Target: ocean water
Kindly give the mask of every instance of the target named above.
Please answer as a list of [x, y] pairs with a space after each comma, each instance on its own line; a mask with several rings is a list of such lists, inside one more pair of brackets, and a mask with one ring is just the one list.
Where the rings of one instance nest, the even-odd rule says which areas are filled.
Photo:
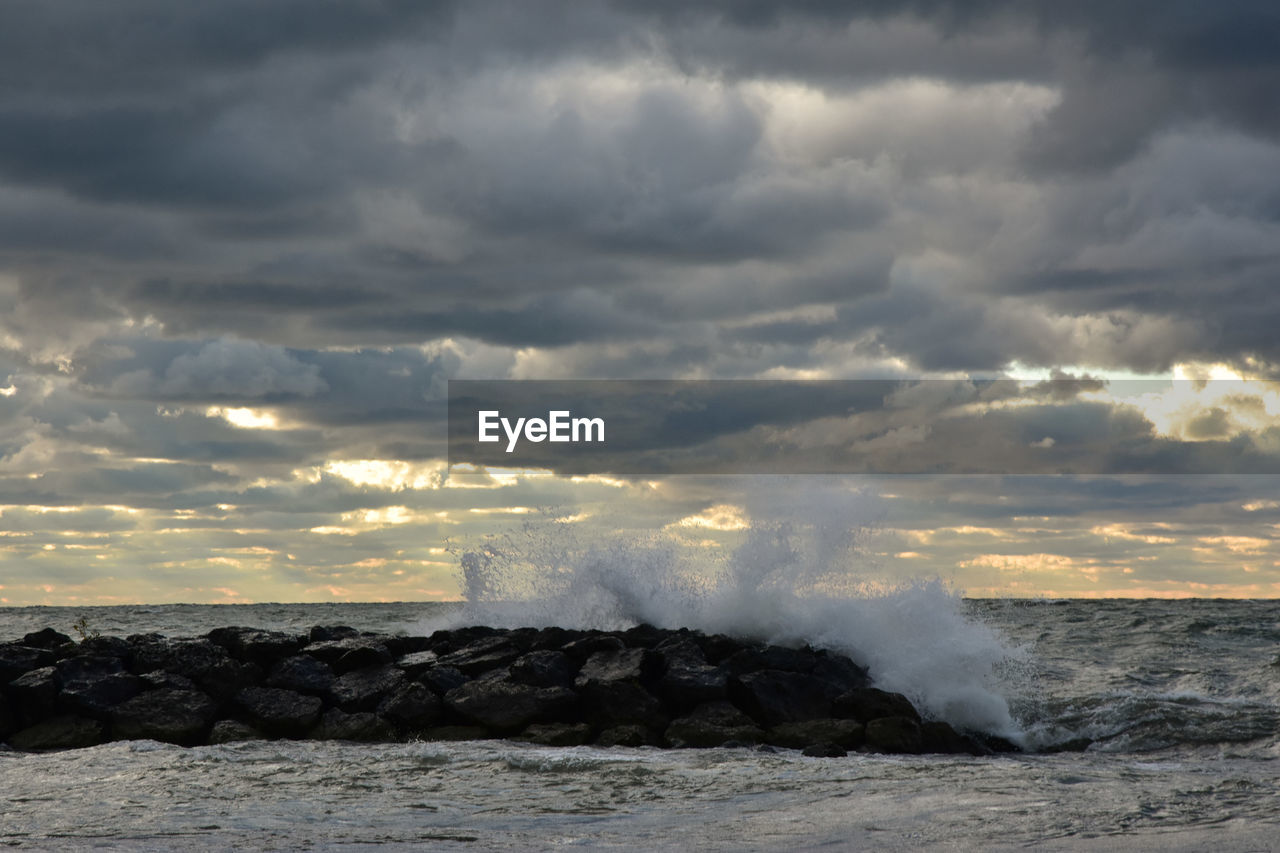
[[[1032, 752], [997, 757], [852, 755], [839, 759], [806, 758], [793, 751], [552, 748], [501, 742], [366, 744], [276, 741], [187, 748], [143, 741], [46, 754], [0, 753], [0, 843], [20, 849], [198, 850], [551, 849], [828, 850], [1001, 849], [1280, 850], [1280, 601], [1051, 601], [963, 600], [927, 585], [846, 604], [846, 618], [870, 624], [821, 634], [837, 644], [874, 630], [891, 636], [863, 659], [938, 715], [1007, 723]], [[284, 629], [339, 623], [376, 631], [417, 631], [476, 618], [476, 608], [417, 604], [0, 608], [0, 640], [48, 625], [69, 633], [80, 614], [105, 634], [155, 631], [183, 637], [232, 623]], [[911, 680], [935, 677], [936, 666], [913, 656], [941, 656], [954, 672], [941, 694]], [[1092, 741], [1083, 752], [1045, 752], [1079, 737]], [[593, 611], [603, 621], [623, 619], [615, 607]], [[834, 618], [830, 600], [817, 608], [822, 619]], [[528, 621], [545, 621], [546, 612], [530, 607]], [[775, 623], [762, 634], [788, 634]]]

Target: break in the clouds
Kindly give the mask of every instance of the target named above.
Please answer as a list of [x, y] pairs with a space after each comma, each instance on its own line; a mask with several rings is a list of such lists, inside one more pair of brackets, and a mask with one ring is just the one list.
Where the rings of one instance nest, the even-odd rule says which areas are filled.
[[[0, 599], [95, 598], [437, 597], [456, 593], [445, 541], [553, 503], [577, 519], [625, 503], [639, 528], [711, 529], [690, 519], [750, 518], [752, 507], [727, 484], [719, 497], [684, 479], [656, 485], [501, 474], [456, 483], [443, 467], [445, 382], [452, 378], [830, 378], [1084, 374], [1280, 378], [1280, 113], [1280, 11], [1258, 0], [1192, 4], [1068, 2], [515, 2], [113, 2], [18, 0], [0, 10]], [[988, 591], [1209, 591], [1275, 595], [1280, 579], [1267, 500], [1256, 479], [1202, 494], [1205, 529], [1189, 518], [1067, 523], [1098, 501], [1066, 485], [1032, 539], [976, 549], [972, 532], [919, 538], [926, 525], [1013, 531], [1015, 512], [979, 524], [987, 504], [972, 491], [940, 505], [916, 484], [884, 505], [911, 531], [886, 560]], [[1213, 461], [1275, 455], [1274, 410], [1265, 391], [1192, 400], [1110, 398], [1057, 407], [1050, 423], [1013, 407], [951, 419], [928, 438], [797, 407], [784, 437], [804, 448], [847, 441], [897, 442], [918, 460], [983, 450], [991, 429], [1048, 452], [1072, 430], [1111, 447]], [[1151, 533], [1154, 524], [1192, 524], [1181, 533]]]

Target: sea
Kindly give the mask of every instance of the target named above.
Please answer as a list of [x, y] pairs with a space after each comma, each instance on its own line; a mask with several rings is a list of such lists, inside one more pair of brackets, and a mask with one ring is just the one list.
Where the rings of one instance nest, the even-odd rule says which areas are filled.
[[[185, 748], [145, 740], [39, 754], [0, 751], [0, 844], [23, 850], [738, 850], [1280, 850], [1280, 600], [965, 600], [934, 583], [857, 600], [812, 607], [808, 626], [773, 623], [759, 634], [838, 647], [867, 663], [878, 680], [911, 696], [928, 715], [999, 731], [1026, 746], [1023, 753], [985, 757], [852, 754], [843, 758], [813, 758], [783, 749], [554, 748], [499, 741], [358, 744], [341, 742], [265, 741]], [[479, 618], [476, 610], [457, 604], [395, 603], [0, 608], [0, 641], [48, 626], [70, 634], [78, 618], [105, 635], [150, 632], [190, 637], [227, 624], [297, 631], [316, 625], [346, 624], [367, 631], [418, 633]], [[489, 621], [521, 622], [522, 610], [489, 611]], [[530, 624], [549, 621], [546, 610], [522, 611]]]

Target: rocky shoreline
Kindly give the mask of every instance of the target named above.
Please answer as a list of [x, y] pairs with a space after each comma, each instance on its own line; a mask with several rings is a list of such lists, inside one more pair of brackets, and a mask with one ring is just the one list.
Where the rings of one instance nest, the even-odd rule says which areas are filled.
[[990, 734], [957, 731], [945, 722], [925, 720], [905, 697], [873, 687], [865, 670], [846, 657], [823, 650], [787, 648], [697, 632], [641, 625], [624, 631], [467, 627], [417, 637], [364, 633], [345, 626], [316, 626], [304, 635], [229, 626], [196, 638], [169, 638], [156, 634], [87, 637], [80, 642], [49, 628], [0, 645], [0, 741], [17, 750], [79, 748], [114, 740], [151, 739], [188, 746], [264, 738], [338, 739], [369, 742], [503, 738], [548, 745], [703, 747], [760, 745], [801, 749], [808, 755], [839, 756], [848, 752], [988, 754], [1018, 750], [1014, 744]]

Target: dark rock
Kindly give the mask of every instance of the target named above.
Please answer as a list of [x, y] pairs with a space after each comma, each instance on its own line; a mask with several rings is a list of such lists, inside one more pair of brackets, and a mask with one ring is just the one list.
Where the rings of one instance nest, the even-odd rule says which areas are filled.
[[828, 687], [804, 674], [790, 671], [765, 670], [743, 674], [729, 681], [731, 699], [758, 722], [770, 728], [781, 723], [801, 721], [832, 716], [832, 704]]
[[122, 638], [110, 636], [93, 636], [85, 639], [76, 648], [77, 655], [87, 655], [120, 658], [123, 662], [127, 669], [132, 666], [133, 648], [128, 641]]
[[673, 632], [666, 630], [660, 629], [650, 624], [642, 623], [626, 630], [621, 633], [620, 638], [627, 647], [637, 648], [652, 649], [665, 639], [669, 637]]
[[779, 746], [796, 749], [802, 749], [813, 744], [834, 743], [846, 749], [859, 747], [864, 742], [865, 728], [863, 724], [852, 720], [831, 718], [821, 718], [800, 722], [782, 723], [769, 730], [767, 737], [769, 743]]
[[832, 694], [836, 696], [852, 690], [866, 687], [869, 683], [867, 670], [843, 655], [829, 654], [821, 650], [817, 655], [814, 667], [809, 674], [815, 679], [821, 681], [830, 686]]
[[[301, 653], [310, 656], [327, 664], [340, 674], [355, 669], [389, 663], [393, 658], [385, 645], [376, 639], [360, 636], [342, 639], [312, 643], [302, 648]], [[370, 663], [360, 665], [363, 660]]]
[[368, 742], [386, 742], [394, 739], [395, 733], [389, 723], [376, 714], [368, 712], [347, 713], [337, 708], [331, 708], [323, 714], [320, 721], [310, 734], [311, 738], [329, 740], [342, 740]]
[[807, 673], [813, 669], [816, 662], [813, 651], [807, 647], [800, 649], [794, 649], [773, 645], [747, 647], [723, 660], [723, 665], [735, 676], [767, 670], [797, 673]]
[[590, 741], [591, 727], [584, 723], [549, 723], [531, 725], [513, 739], [539, 745], [565, 747], [582, 745]]
[[846, 749], [838, 744], [830, 742], [824, 742], [807, 746], [802, 750], [802, 755], [809, 757], [844, 757], [848, 754]]
[[1023, 752], [1022, 747], [1005, 738], [993, 734], [977, 733], [972, 733], [971, 737], [982, 747], [992, 753], [1002, 754]]
[[308, 655], [298, 655], [284, 659], [277, 663], [268, 676], [265, 682], [267, 686], [303, 692], [320, 694], [329, 691], [335, 680], [335, 674], [327, 664]]
[[240, 660], [256, 664], [265, 669], [281, 658], [296, 653], [304, 643], [304, 639], [299, 635], [236, 626], [219, 628], [209, 632], [206, 636], [210, 641], [224, 648], [234, 657]]
[[56, 663], [56, 657], [52, 652], [46, 649], [25, 646], [16, 643], [0, 644], [0, 685], [6, 684], [29, 671]]
[[921, 723], [921, 729], [924, 752], [942, 754], [964, 754], [979, 755], [988, 754], [987, 750], [968, 737], [958, 732], [945, 721], [930, 721]]
[[435, 651], [424, 650], [404, 655], [395, 661], [395, 665], [403, 671], [411, 678], [416, 678], [424, 672], [436, 666], [439, 661], [439, 656]]
[[694, 635], [695, 640], [703, 650], [707, 663], [714, 665], [719, 665], [730, 657], [746, 648], [746, 644], [741, 640], [733, 638], [723, 634], [714, 634], [712, 635]]
[[418, 730], [427, 728], [439, 722], [444, 709], [441, 699], [426, 686], [416, 682], [407, 682], [399, 685], [385, 697], [376, 709], [379, 715], [408, 730]]
[[384, 637], [383, 642], [394, 658], [399, 658], [412, 654], [430, 650], [431, 642], [429, 638], [419, 636], [391, 635]]
[[385, 695], [397, 689], [405, 680], [404, 674], [394, 666], [384, 665], [349, 672], [335, 679], [327, 693], [333, 702], [347, 712], [370, 711], [376, 708]]
[[140, 694], [116, 706], [110, 713], [111, 730], [114, 737], [122, 739], [150, 739], [184, 745], [202, 742], [217, 713], [217, 704], [202, 692], [167, 689], [161, 689]]
[[668, 664], [658, 683], [658, 693], [667, 704], [679, 712], [705, 702], [724, 700], [728, 697], [728, 672], [722, 667], [714, 667], [697, 661], [701, 658], [700, 651], [698, 657], [668, 656]]
[[338, 625], [333, 626], [313, 626], [308, 633], [308, 639], [310, 643], [315, 643], [332, 641], [358, 637], [360, 633], [353, 627]]
[[438, 741], [459, 741], [487, 739], [493, 737], [486, 728], [481, 726], [470, 726], [453, 725], [432, 728], [423, 733], [424, 739]]
[[236, 702], [262, 731], [270, 735], [285, 737], [303, 737], [316, 723], [319, 719], [323, 704], [320, 698], [278, 688], [250, 687], [238, 692]]
[[633, 681], [604, 681], [588, 680], [579, 691], [581, 711], [584, 717], [600, 729], [630, 724], [642, 725], [646, 728], [660, 730], [664, 729], [669, 721], [660, 701], [639, 684]]
[[649, 650], [638, 648], [634, 649], [609, 649], [594, 653], [583, 663], [574, 683], [580, 688], [592, 684], [600, 684], [627, 681], [639, 684], [649, 682], [657, 676], [661, 669], [661, 657]]
[[885, 717], [907, 717], [919, 723], [921, 719], [916, 709], [905, 696], [871, 687], [861, 687], [844, 692], [835, 699], [832, 706], [834, 715], [863, 722]]
[[73, 642], [72, 638], [51, 628], [47, 627], [38, 631], [26, 634], [21, 641], [22, 645], [54, 651], [59, 650], [64, 646]]
[[904, 716], [892, 716], [871, 720], [866, 723], [865, 740], [867, 746], [881, 752], [919, 754], [925, 749], [920, 725], [916, 719]]
[[561, 687], [538, 688], [500, 678], [474, 680], [448, 692], [445, 697], [446, 706], [466, 719], [500, 732], [514, 732], [533, 722], [556, 722], [574, 707], [577, 698], [572, 691]]
[[576, 662], [581, 662], [593, 655], [600, 652], [620, 651], [626, 648], [622, 640], [613, 635], [594, 633], [588, 633], [576, 639], [565, 644], [560, 650]]
[[19, 724], [14, 713], [11, 709], [8, 700], [0, 693], [0, 741], [2, 741], [15, 730]]
[[627, 724], [603, 729], [595, 739], [594, 744], [601, 747], [613, 747], [617, 746], [628, 747], [655, 746], [661, 744], [662, 738], [653, 730], [641, 725]]
[[261, 732], [251, 726], [236, 720], [225, 719], [214, 722], [206, 742], [213, 745], [237, 742], [263, 740], [264, 738]]
[[66, 749], [81, 748], [95, 745], [102, 742], [104, 737], [104, 727], [99, 721], [72, 715], [62, 715], [41, 722], [17, 732], [9, 737], [8, 741], [11, 746], [23, 750]]
[[512, 681], [537, 687], [572, 687], [578, 669], [568, 657], [560, 651], [547, 650], [529, 652], [514, 661], [509, 667]]
[[136, 675], [125, 671], [122, 663], [119, 670], [63, 676], [63, 689], [59, 695], [59, 701], [71, 711], [80, 711], [92, 717], [103, 717], [113, 708], [142, 692], [148, 685]]
[[464, 674], [472, 675], [507, 666], [523, 654], [523, 651], [506, 636], [498, 635], [479, 639], [440, 657], [439, 664], [456, 668]]
[[194, 681], [183, 676], [161, 670], [153, 670], [139, 676], [143, 689], [162, 689], [197, 690], [198, 688]]
[[530, 647], [532, 651], [545, 650], [560, 650], [567, 644], [583, 637], [585, 632], [554, 626], [550, 626], [539, 630], [532, 640]]
[[219, 701], [225, 701], [246, 686], [257, 683], [262, 675], [258, 666], [233, 659], [225, 649], [206, 639], [172, 640], [143, 636], [134, 642], [134, 672], [148, 672], [158, 669], [178, 674], [191, 679], [203, 690]]
[[57, 710], [57, 699], [61, 684], [56, 667], [46, 666], [28, 672], [10, 682], [6, 690], [18, 712], [18, 716], [22, 724], [30, 726], [54, 715]]
[[718, 747], [728, 741], [751, 743], [763, 741], [764, 733], [751, 718], [728, 702], [719, 701], [702, 704], [695, 708], [687, 715], [672, 721], [666, 729], [665, 738], [668, 745], [678, 748], [697, 747]]
[[438, 695], [442, 696], [451, 690], [461, 686], [470, 679], [455, 667], [447, 666], [437, 666], [421, 674], [418, 679], [422, 683], [431, 689]]

